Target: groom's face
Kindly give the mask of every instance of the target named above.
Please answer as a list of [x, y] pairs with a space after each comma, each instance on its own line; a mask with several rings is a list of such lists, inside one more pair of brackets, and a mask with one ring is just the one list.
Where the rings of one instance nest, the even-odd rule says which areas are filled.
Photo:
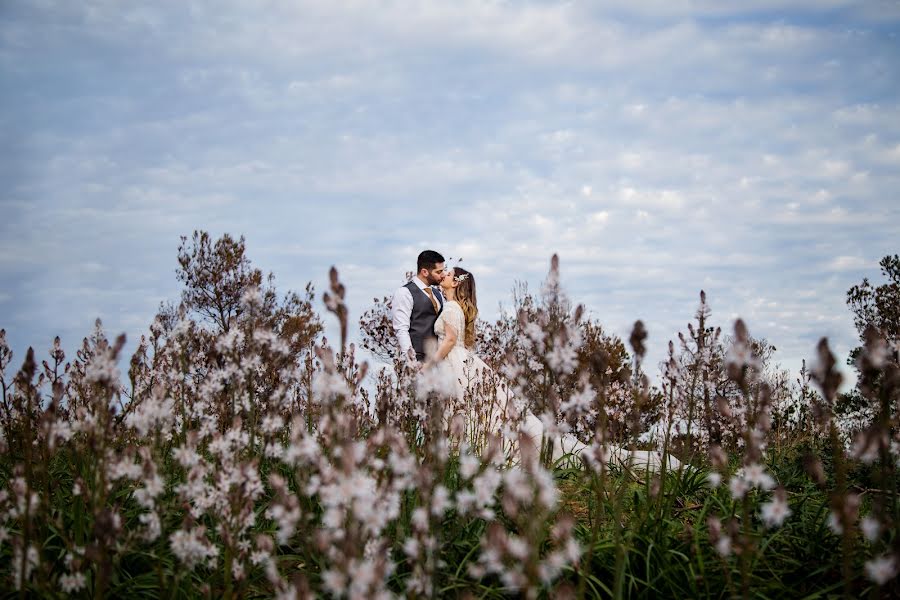
[[445, 271], [445, 263], [441, 262], [442, 263], [436, 263], [433, 269], [427, 271], [426, 278], [428, 285], [438, 285], [443, 278]]

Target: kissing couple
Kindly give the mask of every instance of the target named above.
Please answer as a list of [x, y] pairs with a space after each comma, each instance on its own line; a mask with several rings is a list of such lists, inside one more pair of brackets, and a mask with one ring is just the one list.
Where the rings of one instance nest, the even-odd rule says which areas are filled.
[[[415, 275], [407, 284], [396, 290], [391, 303], [392, 324], [401, 356], [415, 369], [434, 375], [449, 383], [447, 392], [462, 409], [468, 440], [476, 443], [488, 432], [503, 431], [510, 442], [509, 447], [517, 447], [518, 433], [527, 435], [538, 450], [544, 441], [554, 443], [552, 453], [554, 461], [568, 454], [578, 454], [587, 446], [568, 434], [544, 440], [544, 425], [529, 409], [516, 407], [507, 385], [500, 383], [491, 368], [474, 352], [478, 311], [475, 279], [472, 273], [458, 266], [447, 269], [444, 257], [436, 251], [426, 250], [418, 255]], [[485, 393], [485, 382], [492, 382], [493, 393]], [[524, 415], [517, 424], [515, 415]]]

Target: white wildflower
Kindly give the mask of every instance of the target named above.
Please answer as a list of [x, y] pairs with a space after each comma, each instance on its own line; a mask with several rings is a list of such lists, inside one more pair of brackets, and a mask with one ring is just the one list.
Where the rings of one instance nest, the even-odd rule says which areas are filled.
[[790, 516], [792, 512], [784, 498], [777, 495], [770, 502], [761, 504], [761, 511], [760, 516], [767, 527], [780, 527], [786, 518]]
[[892, 579], [897, 575], [897, 560], [895, 556], [891, 555], [882, 555], [866, 562], [865, 567], [866, 574], [869, 579], [878, 585], [883, 585]]
[[328, 569], [322, 575], [322, 579], [325, 589], [329, 591], [334, 597], [340, 597], [344, 595], [344, 592], [347, 585], [347, 577], [342, 573], [333, 569]]
[[459, 513], [464, 515], [467, 514], [474, 509], [477, 500], [475, 494], [468, 490], [459, 490], [456, 495], [456, 506]]
[[431, 510], [433, 515], [439, 517], [452, 507], [452, 502], [450, 498], [450, 494], [446, 487], [442, 485], [437, 485], [434, 490], [431, 505], [432, 503]]
[[108, 478], [113, 481], [121, 479], [137, 480], [141, 478], [143, 474], [142, 466], [129, 457], [109, 463], [107, 470]]
[[771, 490], [775, 483], [774, 479], [766, 472], [764, 467], [757, 463], [753, 463], [743, 468], [743, 479], [752, 487], [757, 487], [763, 490]]
[[540, 468], [533, 474], [533, 478], [538, 488], [538, 501], [546, 508], [552, 510], [556, 505], [559, 499], [559, 493], [556, 487], [552, 474], [546, 469]]
[[37, 548], [33, 545], [29, 545], [23, 557], [21, 546], [14, 549], [12, 561], [12, 570], [15, 588], [20, 591], [23, 587], [25, 582], [29, 580], [34, 569], [39, 563], [39, 553]]
[[731, 545], [731, 538], [726, 535], [721, 535], [715, 544], [715, 549], [718, 554], [723, 557], [726, 557], [730, 555], [732, 550]]
[[145, 525], [144, 539], [150, 542], [154, 541], [160, 537], [162, 528], [158, 514], [154, 511], [146, 513], [142, 513], [139, 517], [140, 522]]
[[243, 331], [237, 328], [233, 328], [219, 336], [216, 341], [216, 347], [217, 351], [224, 354], [234, 350], [238, 350], [243, 346], [245, 338]]
[[61, 575], [59, 579], [59, 586], [64, 593], [71, 594], [79, 591], [85, 588], [86, 584], [86, 578], [84, 573], [78, 572], [77, 573]]
[[544, 585], [550, 585], [559, 575], [566, 564], [565, 558], [561, 552], [550, 552], [538, 566], [538, 573]]
[[428, 528], [428, 513], [424, 508], [418, 507], [411, 513], [411, 523], [414, 529], [421, 531], [426, 531]]
[[172, 534], [169, 539], [171, 548], [176, 557], [190, 569], [201, 563], [218, 556], [218, 548], [211, 544], [206, 538], [202, 529], [196, 528], [189, 531], [180, 529]]
[[173, 450], [173, 456], [180, 465], [185, 468], [192, 468], [200, 463], [201, 458], [194, 448], [189, 446], [181, 446], [183, 447], [178, 447]]
[[750, 488], [750, 487], [744, 478], [737, 474], [732, 476], [729, 482], [729, 488], [733, 499], [737, 500], [743, 498], [744, 496]]
[[844, 530], [840, 519], [837, 513], [830, 511], [827, 521], [828, 526], [834, 534], [838, 535], [842, 535]]
[[421, 371], [416, 378], [416, 393], [419, 398], [424, 398], [430, 394], [434, 393], [442, 397], [453, 397], [459, 384], [458, 380], [450, 368], [446, 368], [445, 364], [439, 364], [437, 367]]
[[711, 488], [716, 488], [720, 485], [722, 480], [722, 475], [719, 473], [714, 471], [709, 473], [707, 480], [708, 483]]
[[501, 481], [501, 476], [499, 472], [493, 469], [487, 469], [473, 480], [473, 489], [478, 505], [486, 506], [492, 503], [494, 495]]
[[155, 472], [152, 476], [144, 480], [144, 485], [134, 491], [134, 497], [137, 503], [141, 506], [148, 509], [154, 507], [155, 498], [159, 496], [164, 490], [164, 482]]
[[312, 390], [315, 397], [319, 402], [330, 401], [339, 396], [350, 397], [350, 391], [346, 381], [339, 373], [331, 372], [319, 371], [314, 374], [312, 382]]
[[140, 436], [146, 436], [152, 431], [158, 431], [166, 432], [174, 422], [175, 413], [174, 408], [174, 400], [170, 398], [156, 398], [152, 395], [138, 405], [136, 409], [129, 413], [125, 419], [126, 425], [134, 429]]
[[264, 433], [271, 435], [276, 433], [282, 429], [284, 425], [284, 421], [280, 415], [275, 414], [273, 415], [267, 415], [262, 422], [261, 428]]
[[50, 428], [48, 436], [48, 442], [51, 449], [55, 448], [57, 442], [65, 442], [69, 440], [73, 433], [73, 429], [70, 423], [60, 419], [52, 422]]
[[595, 397], [595, 392], [589, 384], [582, 390], [574, 394], [566, 401], [560, 404], [560, 410], [565, 414], [571, 414], [578, 416], [589, 412]]
[[529, 554], [529, 546], [522, 538], [511, 534], [507, 541], [507, 551], [512, 557], [519, 561], [525, 561]]
[[573, 564], [579, 561], [584, 551], [581, 545], [574, 537], [569, 537], [563, 549], [563, 553], [564, 557], [568, 563]]
[[403, 545], [403, 550], [407, 557], [411, 558], [415, 558], [419, 555], [420, 546], [419, 542], [414, 538], [408, 538]]
[[460, 474], [464, 479], [468, 479], [475, 475], [480, 467], [480, 461], [477, 457], [470, 453], [463, 453], [460, 458]]
[[110, 387], [117, 387], [120, 375], [120, 372], [110, 352], [101, 352], [94, 356], [85, 369], [85, 380], [89, 383], [94, 383], [106, 385]]
[[879, 537], [881, 530], [881, 526], [878, 520], [870, 516], [867, 516], [862, 519], [860, 526], [864, 536], [870, 543], [874, 543]]
[[546, 356], [548, 363], [552, 369], [558, 372], [567, 373], [574, 371], [577, 366], [577, 349], [572, 344], [566, 343], [557, 343], [551, 351]]

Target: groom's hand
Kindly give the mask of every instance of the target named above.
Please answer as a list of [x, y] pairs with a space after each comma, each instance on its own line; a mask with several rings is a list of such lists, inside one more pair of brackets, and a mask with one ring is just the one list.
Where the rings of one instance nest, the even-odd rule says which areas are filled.
[[422, 364], [418, 362], [414, 350], [410, 349], [405, 356], [407, 363], [408, 368], [414, 372], [419, 372], [422, 368]]

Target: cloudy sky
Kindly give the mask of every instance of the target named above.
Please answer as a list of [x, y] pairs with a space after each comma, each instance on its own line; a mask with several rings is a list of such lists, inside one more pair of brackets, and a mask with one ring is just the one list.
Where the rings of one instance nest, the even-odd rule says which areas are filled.
[[707, 290], [716, 322], [726, 328], [737, 315], [779, 348], [778, 360], [795, 370], [823, 334], [844, 354], [856, 340], [844, 293], [864, 276], [877, 277], [879, 258], [900, 251], [900, 3], [874, 0], [649, 1], [393, 0], [385, 3], [343, 0], [235, 1], [4, 0], [0, 9], [0, 321], [20, 359], [29, 343], [43, 351], [57, 333], [72, 350], [100, 316], [111, 333], [124, 331], [133, 339], [145, 331], [161, 300], [177, 299], [176, 256], [179, 237], [196, 229], [245, 235], [253, 264], [274, 273], [280, 289], [302, 289], [310, 279], [321, 291], [330, 264], [339, 266], [356, 316], [376, 297], [391, 292], [425, 246], [459, 258], [476, 274], [483, 315], [495, 317], [517, 279], [538, 286], [555, 251], [561, 258], [564, 285], [609, 330], [624, 336], [638, 317], [648, 324], [654, 362], [662, 358], [666, 342], [690, 321], [701, 288]]

